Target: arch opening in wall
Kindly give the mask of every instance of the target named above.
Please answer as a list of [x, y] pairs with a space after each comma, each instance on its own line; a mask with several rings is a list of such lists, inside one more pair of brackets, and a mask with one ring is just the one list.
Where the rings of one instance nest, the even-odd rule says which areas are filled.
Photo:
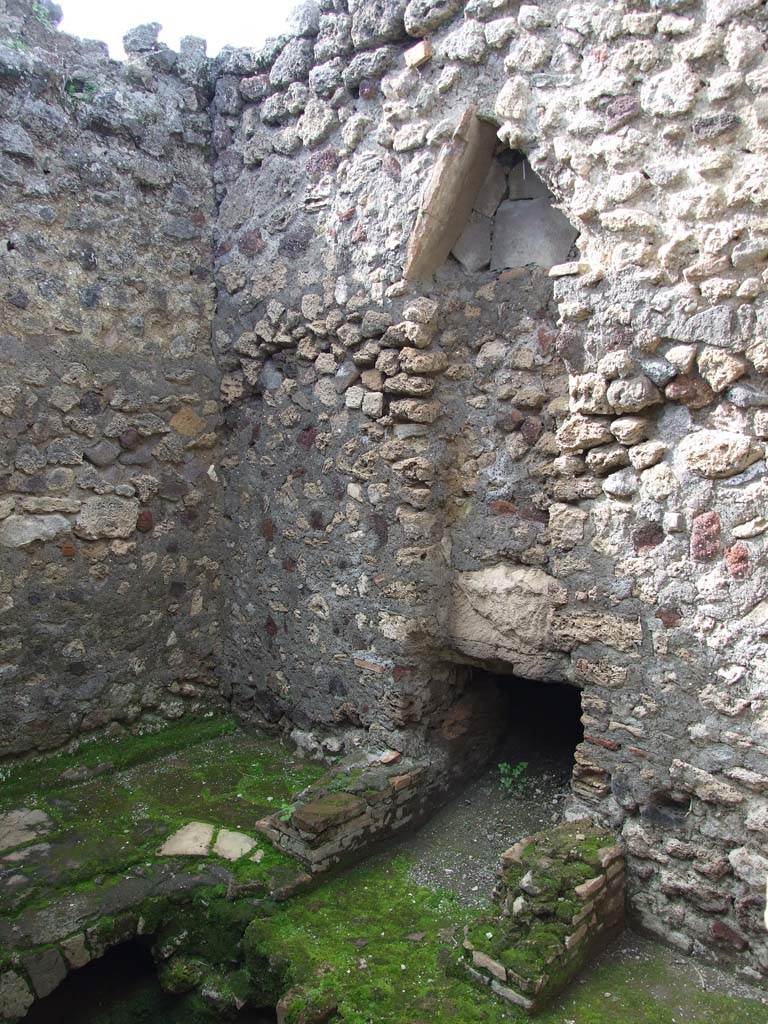
[[567, 261], [573, 250], [578, 233], [554, 203], [554, 197], [522, 152], [505, 148], [498, 143], [496, 125], [479, 117], [475, 108], [471, 107], [465, 111], [450, 141], [442, 149], [425, 191], [408, 245], [404, 275], [407, 280], [422, 280], [431, 276], [451, 258], [470, 272], [496, 271], [533, 265], [549, 270], [552, 266]]
[[460, 674], [461, 695], [454, 711], [448, 713], [447, 720], [456, 733], [450, 759], [455, 776], [459, 781], [490, 797], [489, 808], [500, 830], [498, 839], [508, 846], [529, 834], [561, 821], [570, 795], [577, 749], [584, 737], [580, 688], [567, 681], [523, 678], [497, 664], [467, 666]]
[[[75, 1021], [79, 1024], [102, 1024], [106, 1020], [143, 1021], [159, 1021], [176, 1024], [192, 1019], [198, 1014], [197, 999], [192, 983], [188, 988], [177, 985], [163, 988], [158, 978], [158, 969], [151, 951], [152, 937], [132, 939], [112, 947], [101, 956], [72, 972], [55, 988], [32, 1005], [24, 1019], [27, 1024], [60, 1024], [64, 1021]], [[277, 1019], [275, 1008], [256, 1008], [246, 1005], [235, 1015], [226, 1017], [242, 1024], [273, 1024]]]

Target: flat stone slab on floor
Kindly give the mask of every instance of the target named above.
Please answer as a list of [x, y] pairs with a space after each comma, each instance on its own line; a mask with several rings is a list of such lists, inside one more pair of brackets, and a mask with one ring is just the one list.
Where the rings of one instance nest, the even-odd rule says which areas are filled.
[[52, 828], [52, 823], [50, 819], [43, 811], [21, 807], [0, 816], [0, 852], [13, 849], [34, 840]]
[[214, 826], [211, 824], [193, 821], [177, 830], [174, 834], [170, 836], [158, 851], [158, 856], [204, 856], [208, 854], [214, 833]]
[[213, 852], [224, 859], [235, 861], [249, 853], [256, 845], [256, 841], [250, 837], [241, 833], [226, 829], [221, 829], [216, 838]]
[[0, 1019], [11, 1019], [22, 1018], [35, 1000], [25, 980], [16, 971], [10, 971], [0, 976]]

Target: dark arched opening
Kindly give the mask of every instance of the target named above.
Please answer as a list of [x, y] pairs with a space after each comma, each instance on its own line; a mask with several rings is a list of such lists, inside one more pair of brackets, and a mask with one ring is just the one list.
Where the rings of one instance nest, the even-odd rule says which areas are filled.
[[89, 1024], [187, 1024], [191, 1020], [202, 1022], [230, 1021], [239, 1024], [275, 1024], [277, 1019], [275, 1010], [244, 1007], [238, 1011], [209, 1004], [195, 992], [178, 995], [165, 992], [160, 985], [151, 951], [151, 939], [138, 938], [111, 948], [101, 957], [72, 973], [49, 995], [33, 1004], [25, 1019], [25, 1024], [61, 1024], [65, 1021]]

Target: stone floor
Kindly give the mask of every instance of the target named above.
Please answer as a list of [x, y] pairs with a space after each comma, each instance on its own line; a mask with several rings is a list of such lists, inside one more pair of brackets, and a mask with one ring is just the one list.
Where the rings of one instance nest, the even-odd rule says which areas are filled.
[[[0, 793], [0, 960], [12, 950], [19, 954], [38, 997], [55, 989], [67, 967], [50, 955], [25, 962], [23, 950], [74, 934], [90, 916], [116, 913], [151, 896], [217, 883], [248, 885], [255, 877], [268, 881], [269, 891], [289, 893], [302, 875], [300, 866], [274, 851], [253, 829], [257, 819], [288, 804], [292, 796], [323, 777], [327, 769], [301, 761], [291, 750], [268, 738], [251, 736], [226, 728], [218, 735], [178, 733], [176, 750], [170, 733], [166, 750], [153, 737], [90, 745], [80, 751], [6, 773]], [[468, 912], [488, 901], [499, 852], [522, 835], [540, 829], [559, 816], [567, 790], [564, 764], [545, 759], [537, 765], [529, 753], [528, 781], [511, 796], [502, 792], [496, 767], [465, 790], [417, 834], [399, 843], [392, 852], [404, 855], [414, 891], [452, 890]], [[710, 1016], [686, 1016], [680, 1002], [682, 991], [720, 991], [737, 998], [767, 998], [738, 986], [731, 977], [629, 936], [584, 976], [591, 995], [604, 977], [609, 1004], [611, 978], [631, 967], [641, 985], [655, 972], [649, 994], [652, 1024], [709, 1024]], [[557, 1024], [592, 1024], [593, 1017], [579, 1017], [579, 986], [565, 997]], [[84, 952], [75, 940], [60, 946], [73, 967]], [[768, 1024], [768, 1002], [764, 1019], [754, 1001], [749, 1004], [749, 1023]], [[488, 1021], [512, 1019], [494, 1010]], [[409, 931], [421, 934], [416, 919]], [[682, 989], [669, 979], [680, 976]]]
[[570, 751], [560, 757], [544, 752], [527, 751], [528, 765], [525, 779], [509, 794], [501, 787], [498, 767], [494, 763], [484, 775], [470, 783], [456, 798], [447, 804], [415, 834], [405, 840], [400, 848], [412, 858], [411, 876], [418, 884], [453, 891], [464, 905], [479, 907], [486, 903], [495, 885], [500, 853], [519, 839], [545, 828], [561, 819], [565, 802], [569, 794]]

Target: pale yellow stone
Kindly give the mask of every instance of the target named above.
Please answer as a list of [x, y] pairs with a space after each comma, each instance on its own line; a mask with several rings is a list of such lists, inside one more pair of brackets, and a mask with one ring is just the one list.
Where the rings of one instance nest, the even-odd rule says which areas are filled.
[[167, 839], [158, 852], [158, 856], [204, 856], [208, 854], [210, 845], [213, 838], [214, 828], [211, 824], [193, 821], [179, 829]]
[[221, 829], [217, 835], [213, 850], [216, 855], [231, 861], [235, 861], [246, 855], [256, 846], [256, 841], [250, 837], [241, 833], [226, 829]]

